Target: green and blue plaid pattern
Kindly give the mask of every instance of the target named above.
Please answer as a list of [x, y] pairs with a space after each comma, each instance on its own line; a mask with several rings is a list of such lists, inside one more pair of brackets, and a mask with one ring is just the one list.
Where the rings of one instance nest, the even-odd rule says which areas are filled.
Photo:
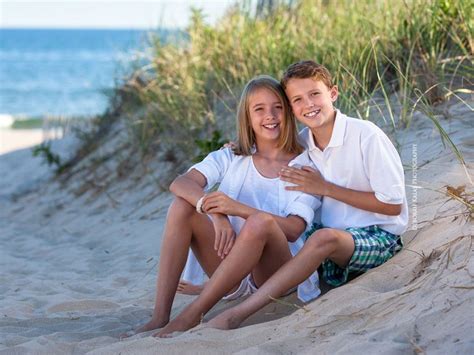
[[[375, 226], [361, 228], [347, 228], [346, 231], [352, 234], [355, 245], [355, 250], [348, 264], [344, 269], [340, 267], [332, 261], [327, 258], [322, 265], [322, 277], [328, 284], [336, 287], [344, 284], [347, 280], [350, 273], [362, 273], [367, 271], [384, 263], [394, 256], [397, 252], [401, 250], [403, 245], [400, 236], [395, 235]], [[316, 222], [306, 234], [307, 238], [316, 231], [324, 227]]]

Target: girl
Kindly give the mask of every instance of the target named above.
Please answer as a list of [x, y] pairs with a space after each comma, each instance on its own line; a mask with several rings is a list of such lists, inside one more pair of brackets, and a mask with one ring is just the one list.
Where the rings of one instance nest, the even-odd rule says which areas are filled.
[[[137, 331], [141, 332], [164, 327], [156, 336], [165, 336], [175, 331], [184, 331], [198, 324], [203, 314], [207, 313], [221, 298], [234, 299], [253, 292], [302, 247], [303, 242], [299, 237], [312, 222], [315, 209], [320, 206], [319, 199], [297, 191], [285, 191], [286, 184], [277, 177], [281, 168], [290, 165], [310, 165], [310, 160], [306, 153], [298, 155], [303, 150], [297, 142], [295, 121], [291, 118], [286, 96], [278, 81], [268, 76], [260, 76], [251, 80], [244, 88], [238, 108], [237, 121], [238, 136], [236, 149], [228, 148], [211, 153], [201, 162], [190, 168], [187, 173], [176, 178], [169, 188], [176, 197], [169, 209], [162, 243], [154, 311], [151, 320]], [[172, 304], [187, 257], [190, 247], [209, 278], [198, 298], [187, 307], [173, 321], [169, 322]], [[317, 272], [299, 287], [298, 295], [304, 302], [319, 295]], [[218, 191], [205, 193], [219, 183]]]

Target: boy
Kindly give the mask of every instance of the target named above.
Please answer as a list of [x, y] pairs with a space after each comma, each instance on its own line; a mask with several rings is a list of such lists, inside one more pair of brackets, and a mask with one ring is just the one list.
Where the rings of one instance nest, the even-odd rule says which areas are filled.
[[297, 285], [322, 265], [322, 277], [329, 285], [338, 286], [347, 281], [349, 274], [364, 272], [385, 262], [402, 248], [401, 234], [407, 229], [408, 211], [405, 193], [403, 168], [397, 152], [387, 136], [371, 122], [351, 118], [334, 109], [333, 104], [338, 96], [338, 88], [333, 83], [329, 71], [323, 66], [311, 61], [303, 61], [292, 64], [288, 67], [281, 80], [295, 116], [306, 128], [300, 132], [300, 141], [308, 150], [311, 159], [319, 171], [306, 167], [301, 169], [284, 168], [280, 174], [282, 180], [295, 184], [291, 189], [322, 196], [321, 224], [315, 224], [307, 234], [308, 238], [302, 250], [282, 267], [260, 287], [258, 291], [242, 303], [224, 312], [209, 322], [209, 326], [222, 329], [236, 328], [249, 316], [270, 302], [270, 297], [277, 298]]

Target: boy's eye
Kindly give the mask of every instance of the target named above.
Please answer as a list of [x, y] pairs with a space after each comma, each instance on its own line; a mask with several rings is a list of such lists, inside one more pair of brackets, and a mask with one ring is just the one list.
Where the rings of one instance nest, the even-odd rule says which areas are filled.
[[310, 95], [315, 96], [319, 94], [319, 92], [314, 92]]
[[299, 102], [301, 99], [299, 98], [295, 98], [293, 101], [293, 103]]

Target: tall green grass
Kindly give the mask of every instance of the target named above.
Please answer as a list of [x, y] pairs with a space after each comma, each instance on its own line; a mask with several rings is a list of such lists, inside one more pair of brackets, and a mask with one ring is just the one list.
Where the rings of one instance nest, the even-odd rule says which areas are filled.
[[[163, 44], [157, 38], [152, 42], [153, 54], [148, 65], [136, 70], [126, 85], [117, 90], [115, 101], [127, 118], [132, 135], [139, 146], [146, 151], [154, 151], [158, 146], [181, 152], [181, 157], [196, 157], [196, 140], [211, 136], [213, 131], [220, 129], [224, 138], [232, 138], [235, 132], [231, 129], [239, 93], [245, 82], [255, 75], [264, 73], [279, 77], [290, 63], [303, 59], [312, 59], [327, 66], [333, 74], [341, 92], [337, 105], [343, 111], [363, 119], [383, 119], [395, 128], [409, 126], [416, 108], [429, 113], [428, 107], [456, 94], [459, 89], [472, 93], [473, 73], [473, 35], [474, 25], [471, 0], [366, 0], [350, 1], [301, 0], [297, 1], [281, 1], [270, 11], [256, 15], [249, 2], [229, 8], [225, 16], [214, 26], [207, 25], [200, 11], [194, 9], [191, 23], [187, 31], [187, 40], [176, 44]], [[447, 137], [432, 114], [442, 137]]]

